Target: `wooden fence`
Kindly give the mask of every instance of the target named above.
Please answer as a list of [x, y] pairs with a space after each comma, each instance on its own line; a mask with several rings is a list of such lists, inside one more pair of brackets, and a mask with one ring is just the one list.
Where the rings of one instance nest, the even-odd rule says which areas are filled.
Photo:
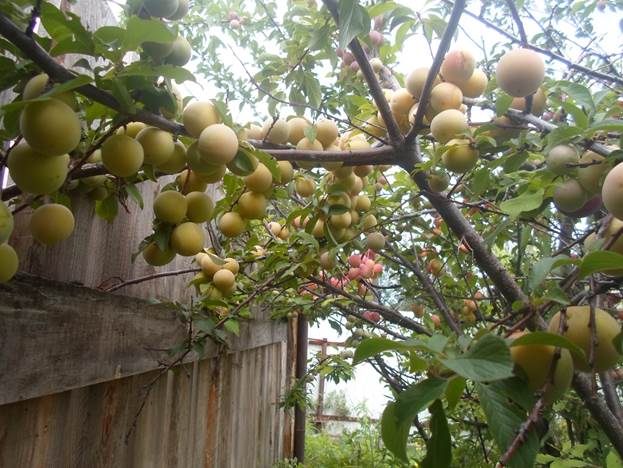
[[[131, 264], [130, 257], [151, 228], [151, 204], [156, 193], [170, 178], [157, 183], [147, 182], [140, 185], [145, 211], [130, 202], [112, 225], [96, 217], [92, 203], [77, 199], [71, 200], [77, 229], [69, 240], [51, 248], [36, 244], [28, 232], [29, 209], [16, 215], [16, 229], [10, 241], [20, 255], [20, 276], [0, 288], [0, 468], [82, 468], [86, 467], [145, 468], [270, 468], [276, 460], [291, 456], [293, 441], [293, 420], [278, 404], [294, 373], [296, 347], [292, 326], [260, 314], [241, 328], [240, 336], [231, 340], [227, 348], [210, 345], [202, 358], [193, 354], [173, 370], [163, 373], [162, 363], [172, 361], [167, 350], [185, 341], [188, 331], [172, 309], [146, 302], [146, 298], [163, 297], [186, 302], [192, 293], [186, 286], [190, 276], [169, 277], [127, 287], [111, 295], [96, 287], [161, 271], [189, 268], [191, 259], [179, 257], [171, 264], [157, 270], [139, 259]], [[63, 9], [72, 9], [91, 30], [115, 21], [104, 1], [99, 0], [55, 1]], [[210, 194], [217, 196], [217, 187], [210, 187]]]

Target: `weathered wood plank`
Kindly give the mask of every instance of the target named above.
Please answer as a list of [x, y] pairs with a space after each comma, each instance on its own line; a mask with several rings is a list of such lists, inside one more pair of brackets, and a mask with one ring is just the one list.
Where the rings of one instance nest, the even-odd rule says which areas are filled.
[[[144, 300], [108, 294], [80, 286], [21, 275], [14, 280], [0, 286], [0, 397], [0, 405], [149, 371], [158, 368], [158, 361], [170, 359], [167, 350], [185, 341], [187, 329], [178, 319], [174, 311], [163, 306], [149, 304]], [[231, 351], [249, 349], [286, 340], [285, 324], [272, 321], [254, 321], [242, 326], [240, 337], [230, 339]], [[205, 357], [215, 356], [217, 349], [215, 345], [208, 345]], [[189, 361], [196, 360], [197, 356], [191, 355]]]

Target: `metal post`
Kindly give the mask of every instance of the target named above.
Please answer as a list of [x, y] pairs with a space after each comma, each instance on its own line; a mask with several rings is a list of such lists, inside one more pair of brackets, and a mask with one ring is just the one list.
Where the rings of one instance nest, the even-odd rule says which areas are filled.
[[[318, 430], [322, 430], [323, 424], [322, 417], [324, 414], [324, 404], [325, 382], [324, 374], [320, 373], [319, 377], [318, 396], [316, 410], [316, 426]], [[327, 355], [328, 340], [324, 337], [321, 344], [321, 353], [320, 358], [324, 359]]]

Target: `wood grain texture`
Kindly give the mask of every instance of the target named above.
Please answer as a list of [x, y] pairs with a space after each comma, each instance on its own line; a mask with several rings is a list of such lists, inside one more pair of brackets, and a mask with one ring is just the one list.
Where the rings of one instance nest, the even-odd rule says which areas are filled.
[[[21, 275], [9, 283], [0, 285], [0, 376], [0, 405], [157, 369], [159, 361], [169, 362], [168, 350], [183, 342], [187, 336], [187, 329], [172, 309], [159, 305], [151, 305], [144, 300], [105, 293], [76, 285]], [[286, 323], [268, 320], [259, 320], [241, 324], [240, 336], [230, 339], [230, 350], [250, 349], [287, 340]], [[205, 356], [214, 356], [218, 348], [213, 344], [208, 344]], [[198, 356], [190, 355], [188, 361], [196, 360]]]
[[[283, 412], [278, 405], [285, 377], [282, 344], [277, 343], [254, 349], [238, 352], [180, 366], [157, 382], [149, 396], [134, 431], [126, 444], [125, 437], [144, 394], [144, 387], [155, 375], [151, 372], [0, 407], [0, 466], [15, 468], [82, 468], [86, 467], [109, 468], [268, 468], [282, 456], [282, 447], [273, 441], [280, 440], [283, 429]], [[271, 369], [273, 379], [259, 378], [258, 362]], [[215, 430], [218, 443], [210, 447], [208, 433]], [[206, 397], [213, 386], [216, 390], [214, 401]]]

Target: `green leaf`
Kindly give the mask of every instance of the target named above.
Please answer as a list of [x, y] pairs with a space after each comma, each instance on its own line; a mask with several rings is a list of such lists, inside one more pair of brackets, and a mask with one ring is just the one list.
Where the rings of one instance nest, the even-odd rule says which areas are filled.
[[594, 273], [603, 272], [609, 272], [614, 273], [623, 271], [623, 255], [610, 251], [593, 251], [584, 256], [580, 264], [578, 273], [581, 279]]
[[[527, 416], [527, 412], [510, 403], [508, 396], [499, 382], [486, 385], [478, 383], [476, 387], [480, 402], [489, 426], [489, 431], [500, 451], [504, 452], [511, 444], [521, 425]], [[509, 466], [513, 468], [533, 467], [539, 445], [539, 441], [534, 429], [528, 433], [526, 441], [517, 451], [511, 460]]]
[[512, 376], [513, 365], [510, 354], [510, 351], [503, 338], [488, 333], [478, 340], [473, 347], [459, 357], [442, 360], [443, 364], [458, 374], [466, 378], [479, 382], [491, 381], [503, 379]]
[[586, 364], [586, 356], [584, 350], [563, 336], [557, 334], [541, 331], [534, 331], [536, 332], [531, 332], [516, 339], [510, 344], [510, 347], [529, 345], [548, 345], [568, 349], [573, 354], [575, 359], [582, 361]]
[[367, 11], [355, 0], [340, 0], [339, 5], [339, 20], [338, 24], [339, 32], [339, 47], [344, 48], [358, 35], [368, 33], [370, 29], [370, 18]]
[[451, 466], [452, 456], [451, 438], [443, 406], [440, 400], [436, 400], [430, 408], [431, 414], [430, 424], [431, 432], [431, 438], [426, 442], [427, 452], [425, 457], [421, 464], [422, 468], [443, 468]]
[[465, 379], [459, 376], [456, 376], [449, 381], [445, 394], [446, 399], [448, 403], [448, 409], [453, 410], [459, 402], [462, 395], [464, 391], [466, 382]]
[[572, 259], [564, 255], [559, 255], [555, 257], [547, 257], [540, 260], [534, 265], [530, 273], [528, 284], [528, 288], [532, 291], [542, 284], [549, 273], [554, 269], [564, 265], [577, 263], [577, 260]]
[[96, 201], [95, 208], [96, 214], [106, 221], [111, 222], [116, 218], [118, 211], [118, 201], [115, 195], [112, 194], [105, 198], [106, 199]]
[[572, 116], [575, 123], [578, 128], [586, 129], [588, 125], [588, 117], [584, 111], [572, 103], [572, 102], [566, 101], [563, 104], [563, 108]]
[[515, 218], [523, 212], [531, 211], [541, 206], [543, 201], [545, 192], [543, 188], [541, 188], [535, 191], [527, 191], [515, 198], [503, 201], [500, 205], [500, 209], [511, 216], [511, 218]]
[[585, 137], [589, 138], [593, 136], [597, 132], [601, 131], [606, 132], [623, 132], [623, 121], [619, 120], [611, 119], [605, 119], [597, 122], [593, 124], [587, 129], [585, 133]]
[[41, 96], [44, 97], [52, 97], [63, 93], [69, 91], [71, 91], [85, 85], [90, 83], [93, 81], [91, 77], [84, 75], [80, 75], [75, 78], [64, 83], [54, 86], [51, 90]]
[[128, 20], [124, 40], [124, 47], [128, 50], [132, 50], [137, 49], [140, 44], [144, 42], [152, 42], [165, 43], [173, 41], [176, 36], [162, 21], [154, 19], [143, 19], [136, 16], [131, 16]]
[[591, 91], [586, 87], [576, 83], [565, 81], [560, 82], [562, 89], [574, 100], [576, 104], [586, 107], [590, 112], [594, 111], [595, 107], [593, 100]]
[[560, 126], [550, 132], [547, 137], [547, 147], [550, 148], [559, 144], [564, 143], [570, 142], [574, 138], [582, 134], [583, 132], [581, 128], [574, 126]]
[[248, 175], [252, 173], [255, 169], [257, 165], [255, 158], [252, 156], [252, 152], [245, 148], [241, 146], [234, 159], [227, 165], [232, 167], [237, 171], [231, 171], [243, 176]]
[[509, 109], [512, 102], [513, 98], [506, 93], [500, 92], [497, 97], [495, 107], [496, 107], [495, 111], [497, 116], [501, 116], [505, 114]]
[[226, 330], [231, 333], [237, 336], [239, 336], [240, 332], [240, 325], [238, 321], [233, 319], [228, 319], [230, 320], [225, 321], [223, 325], [225, 329]]
[[124, 188], [127, 194], [133, 198], [142, 210], [144, 207], [144, 202], [141, 194], [137, 187], [133, 184], [129, 184], [124, 187]]
[[606, 467], [607, 468], [623, 468], [623, 464], [620, 458], [616, 452], [612, 449], [611, 449], [608, 454], [605, 461]]
[[396, 409], [397, 413], [396, 420], [399, 424], [407, 423], [410, 425], [415, 416], [431, 404], [432, 402], [441, 397], [445, 391], [448, 384], [447, 379], [431, 378], [419, 382], [410, 386], [405, 390], [398, 394], [396, 401]]
[[407, 462], [406, 445], [410, 429], [411, 423], [403, 424], [397, 424], [397, 418], [396, 403], [390, 402], [383, 412], [381, 419], [381, 437], [386, 448], [402, 461]]

